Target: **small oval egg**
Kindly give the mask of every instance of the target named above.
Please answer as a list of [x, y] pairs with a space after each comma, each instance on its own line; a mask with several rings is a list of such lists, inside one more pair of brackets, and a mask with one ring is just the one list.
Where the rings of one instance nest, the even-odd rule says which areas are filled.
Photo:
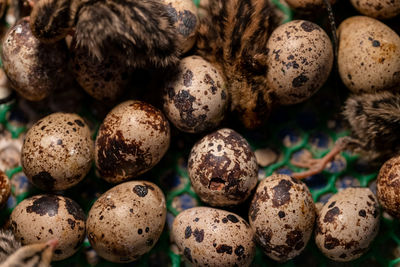
[[83, 211], [75, 201], [66, 197], [55, 195], [38, 195], [25, 199], [17, 205], [11, 214], [10, 218], [11, 222], [11, 227], [17, 240], [20, 240], [23, 245], [44, 242], [54, 239], [58, 239], [58, 244], [54, 252], [52, 260], [56, 261], [65, 259], [73, 255], [79, 249], [85, 238], [85, 215]]
[[390, 214], [400, 219], [400, 164], [400, 156], [397, 156], [390, 159], [384, 163], [380, 170], [377, 180], [377, 197], [382, 207]]
[[282, 25], [275, 29], [268, 40], [267, 47], [268, 51], [267, 58], [268, 69], [267, 78], [267, 83], [279, 103], [283, 105], [289, 105], [299, 103], [311, 97], [325, 82], [330, 74], [333, 62], [333, 50], [331, 42], [324, 30], [317, 25], [311, 22], [303, 20], [295, 20]]
[[369, 188], [347, 188], [332, 196], [326, 204], [322, 208], [318, 216], [315, 233], [315, 241], [318, 247], [325, 256], [333, 260], [343, 262], [350, 261], [358, 258], [364, 254], [368, 249], [373, 240], [378, 233], [379, 227], [379, 208], [377, 200]]
[[233, 130], [225, 128], [207, 135], [195, 144], [190, 153], [188, 161], [188, 173], [194, 190], [201, 200], [213, 206], [221, 206], [236, 205], [245, 201], [251, 193], [252, 189], [256, 186], [258, 179], [258, 167], [254, 153], [246, 140], [239, 134]]
[[[325, 5], [323, 0], [287, 0], [285, 1], [293, 10], [294, 8], [297, 12], [304, 13], [309, 13], [321, 10], [324, 6]], [[333, 4], [337, 1], [335, 0], [328, 1], [332, 4]]]
[[340, 76], [344, 84], [354, 93], [371, 92], [390, 89], [400, 83], [400, 38], [396, 33], [383, 23], [375, 19], [363, 16], [355, 16], [347, 19], [342, 22], [338, 29], [339, 46], [338, 51], [338, 68]]
[[14, 26], [10, 28], [3, 40], [1, 56], [6, 74], [9, 79], [11, 87], [17, 91], [22, 97], [32, 101], [38, 101], [47, 97], [53, 90], [62, 86], [69, 77], [67, 70], [68, 60], [68, 50], [65, 42], [58, 42], [51, 45], [47, 45], [39, 42], [32, 34], [29, 23], [29, 18], [23, 18], [17, 22]]
[[166, 205], [165, 198], [162, 192], [155, 184], [145, 181], [132, 181], [123, 183], [112, 188], [99, 197], [89, 211], [87, 222], [87, 234], [91, 245], [100, 256], [112, 262], [122, 263], [133, 262], [152, 249], [158, 240], [162, 232], [166, 218]]
[[11, 184], [9, 179], [6, 174], [2, 171], [0, 171], [0, 210], [3, 208], [11, 194]]
[[247, 222], [239, 216], [233, 213], [223, 210], [206, 207], [196, 207], [184, 211], [178, 214], [173, 223], [171, 234], [172, 239], [178, 247], [186, 262], [194, 266], [250, 266], [254, 256], [256, 247], [253, 241], [253, 232]]
[[182, 59], [179, 66], [180, 70], [175, 80], [166, 85], [164, 92], [164, 110], [167, 116], [176, 127], [184, 132], [196, 133], [212, 129], [218, 126], [224, 117], [228, 104], [228, 93], [224, 79], [220, 72], [208, 62], [199, 56], [192, 56]]
[[44, 190], [63, 190], [72, 187], [81, 181], [89, 171], [91, 167], [94, 155], [94, 143], [91, 137], [90, 129], [81, 117], [72, 113], [54, 113], [43, 118], [34, 124], [28, 131], [25, 137], [21, 152], [21, 161], [24, 172], [34, 185]]
[[279, 174], [275, 174], [262, 180], [258, 186], [249, 210], [249, 218], [250, 224], [255, 233], [256, 239], [266, 255], [275, 260], [281, 262], [289, 260], [300, 254], [304, 249], [311, 236], [316, 215], [315, 206], [310, 192], [305, 184], [287, 175]]
[[392, 18], [400, 14], [400, 0], [350, 0], [353, 6], [362, 14], [371, 17], [379, 19], [387, 19]]
[[182, 52], [182, 53], [186, 53], [192, 48], [195, 43], [199, 26], [200, 26], [199, 19], [197, 13], [197, 8], [192, 0], [163, 0], [167, 7], [168, 12], [171, 17], [178, 34], [179, 42], [179, 46]]
[[101, 125], [95, 143], [95, 161], [98, 172], [102, 178], [111, 183], [118, 183], [135, 177], [149, 170], [159, 162], [166, 152], [170, 143], [170, 129], [168, 121], [161, 111], [149, 104], [139, 101], [129, 100], [120, 104], [110, 111]]

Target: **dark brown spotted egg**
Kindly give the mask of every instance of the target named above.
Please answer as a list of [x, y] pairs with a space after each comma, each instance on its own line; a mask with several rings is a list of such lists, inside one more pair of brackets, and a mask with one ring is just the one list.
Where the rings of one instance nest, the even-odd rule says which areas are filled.
[[364, 15], [375, 18], [382, 19], [387, 19], [392, 18], [400, 14], [400, 0], [349, 0], [352, 4], [358, 11]]
[[25, 137], [21, 152], [21, 161], [24, 172], [31, 182], [38, 187], [44, 190], [63, 190], [72, 187], [81, 181], [89, 171], [91, 167], [93, 159], [94, 142], [91, 137], [90, 129], [82, 118], [76, 114], [70, 113], [54, 113], [43, 118], [34, 124], [28, 131]]
[[171, 237], [177, 246], [181, 255], [183, 255], [186, 262], [194, 266], [250, 266], [254, 256], [256, 247], [253, 238], [253, 232], [247, 222], [239, 216], [227, 211], [206, 207], [196, 207], [181, 212], [174, 220], [171, 233]]
[[299, 103], [311, 97], [326, 81], [331, 71], [333, 63], [333, 50], [331, 42], [324, 30], [317, 25], [311, 22], [303, 20], [296, 20], [284, 24], [275, 29], [271, 35], [267, 44], [268, 53], [267, 56], [268, 71], [267, 76], [267, 82], [269, 87], [274, 93], [279, 103], [283, 105], [289, 105]]
[[292, 259], [301, 253], [304, 249], [312, 234], [316, 213], [315, 206], [310, 192], [306, 185], [300, 181], [283, 174], [274, 174], [261, 181], [252, 200], [249, 212], [249, 218], [250, 224], [255, 233], [257, 243], [260, 245], [266, 255], [277, 261], [282, 262]]
[[319, 214], [317, 220], [317, 224], [315, 232], [315, 241], [318, 247], [324, 255], [333, 260], [342, 262], [349, 261], [356, 259], [363, 255], [368, 249], [371, 243], [378, 233], [379, 227], [379, 210], [378, 201], [369, 188], [347, 188], [331, 197], [328, 202], [324, 205]]
[[11, 184], [9, 179], [6, 174], [2, 171], [0, 171], [0, 209], [2, 209], [6, 203], [8, 199], [11, 194]]
[[23, 245], [45, 242], [54, 239], [58, 239], [58, 245], [52, 259], [56, 261], [65, 259], [73, 255], [79, 249], [85, 238], [85, 215], [83, 211], [75, 201], [66, 197], [55, 195], [37, 195], [22, 201], [17, 205], [10, 216], [11, 226], [17, 240], [20, 240]]
[[164, 110], [167, 116], [174, 125], [179, 129], [186, 132], [197, 133], [217, 127], [224, 117], [228, 104], [228, 93], [224, 79], [220, 72], [208, 62], [199, 56], [192, 56], [182, 59], [179, 66], [180, 70], [175, 80], [166, 85], [164, 93]]
[[195, 144], [190, 153], [188, 161], [188, 171], [191, 183], [196, 194], [206, 203], [213, 206], [221, 206], [236, 205], [245, 201], [249, 196], [256, 185], [258, 180], [258, 167], [254, 153], [246, 140], [239, 134], [231, 129], [224, 128], [207, 135]]
[[354, 16], [343, 21], [338, 28], [339, 45], [338, 52], [338, 68], [341, 79], [346, 86], [354, 93], [371, 92], [390, 89], [400, 83], [400, 37], [390, 28], [381, 22], [375, 19], [363, 16]]
[[29, 23], [29, 18], [23, 18], [16, 23], [7, 33], [3, 40], [1, 56], [6, 74], [9, 79], [11, 87], [17, 91], [22, 97], [32, 101], [37, 101], [45, 98], [55, 89], [65, 84], [65, 77], [67, 77], [67, 68], [68, 50], [66, 45], [62, 41], [51, 45], [40, 43], [32, 34]]
[[155, 184], [145, 181], [133, 181], [123, 183], [112, 188], [98, 198], [89, 211], [87, 222], [87, 234], [91, 245], [100, 256], [110, 261], [121, 263], [134, 261], [138, 259], [153, 248], [162, 233], [166, 218], [166, 204], [164, 196], [162, 192]]
[[166, 152], [170, 143], [170, 129], [168, 121], [161, 111], [151, 105], [144, 102], [131, 100], [121, 103], [109, 112], [100, 127], [95, 144], [95, 161], [98, 172], [102, 178], [111, 183], [117, 183], [122, 182], [137, 176], [149, 170], [159, 162]]
[[384, 209], [390, 214], [400, 219], [400, 156], [396, 156], [385, 162], [381, 168], [377, 180], [377, 195], [379, 202]]

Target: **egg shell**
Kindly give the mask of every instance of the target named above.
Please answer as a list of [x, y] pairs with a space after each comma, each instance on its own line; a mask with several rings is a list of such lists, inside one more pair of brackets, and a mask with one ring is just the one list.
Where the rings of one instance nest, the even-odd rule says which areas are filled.
[[54, 239], [58, 239], [58, 244], [54, 252], [53, 259], [55, 261], [66, 259], [71, 256], [79, 249], [85, 238], [85, 215], [77, 203], [71, 199], [66, 197], [54, 195], [38, 195], [25, 199], [17, 205], [10, 216], [11, 222], [11, 227], [15, 235], [16, 239], [21, 241], [23, 245], [44, 242]]
[[239, 134], [231, 129], [224, 128], [207, 135], [195, 144], [190, 153], [188, 161], [188, 171], [192, 186], [197, 195], [206, 203], [213, 206], [219, 206], [236, 205], [245, 201], [249, 196], [256, 185], [258, 180], [258, 167], [254, 153], [246, 140]]
[[380, 170], [377, 180], [377, 197], [382, 207], [390, 214], [400, 219], [400, 156], [397, 156], [390, 159], [384, 163]]
[[180, 130], [185, 132], [196, 133], [212, 129], [218, 126], [223, 119], [228, 105], [228, 93], [224, 79], [218, 70], [208, 62], [199, 56], [190, 56], [181, 60], [179, 67], [180, 71], [175, 80], [166, 85], [164, 92], [164, 110], [167, 116], [174, 125]]
[[101, 177], [107, 181], [113, 183], [118, 183], [130, 179], [148, 171], [158, 163], [167, 151], [170, 143], [170, 129], [168, 121], [161, 111], [149, 104], [139, 101], [130, 100], [122, 103], [109, 112], [100, 127], [95, 143], [95, 161], [97, 169]]
[[91, 137], [90, 129], [81, 117], [72, 113], [54, 113], [43, 118], [34, 124], [28, 131], [25, 137], [21, 152], [21, 161], [24, 172], [33, 184], [44, 190], [63, 190], [72, 187], [81, 181], [89, 171], [91, 167], [94, 155], [94, 143]]
[[0, 210], [6, 204], [8, 199], [11, 194], [11, 184], [9, 179], [6, 174], [2, 171], [0, 171]]
[[287, 175], [279, 174], [274, 174], [261, 181], [252, 200], [249, 212], [249, 221], [252, 228], [255, 232], [257, 242], [262, 248], [265, 254], [276, 261], [283, 262], [293, 258], [301, 253], [304, 249], [311, 236], [316, 215], [315, 206], [310, 192], [305, 184], [298, 180], [294, 179]]
[[29, 18], [23, 18], [17, 22], [14, 26], [10, 28], [3, 40], [1, 56], [5, 72], [9, 79], [11, 87], [17, 91], [21, 96], [31, 101], [38, 101], [45, 98], [56, 88], [60, 88], [69, 77], [67, 72], [68, 52], [67, 45], [63, 42], [59, 42], [49, 45], [41, 43], [32, 35], [29, 23]]
[[353, 6], [362, 14], [371, 17], [379, 19], [387, 19], [392, 18], [400, 14], [400, 0], [350, 0]]
[[339, 46], [338, 51], [338, 68], [340, 76], [343, 82], [353, 93], [372, 92], [379, 90], [390, 89], [400, 83], [400, 38], [396, 33], [383, 23], [375, 19], [363, 16], [355, 16], [347, 19], [342, 22], [338, 29]]
[[110, 261], [122, 263], [134, 261], [138, 259], [144, 254], [151, 250], [158, 240], [162, 232], [166, 218], [166, 205], [165, 198], [162, 192], [155, 184], [145, 181], [132, 181], [123, 183], [112, 188], [98, 198], [89, 211], [87, 222], [87, 230], [88, 238], [92, 246], [100, 256]]
[[315, 241], [318, 247], [325, 256], [333, 260], [341, 262], [350, 261], [358, 258], [367, 251], [371, 243], [378, 233], [379, 227], [379, 208], [377, 200], [369, 188], [347, 188], [332, 196], [326, 204], [322, 208], [318, 216], [315, 233]]
[[[285, 0], [286, 3], [292, 8], [299, 12], [305, 13], [309, 13], [314, 12], [317, 10], [322, 10], [320, 9], [324, 8], [324, 1], [322, 0]], [[337, 1], [335, 0], [330, 0], [329, 2], [332, 4], [333, 4]]]
[[284, 24], [275, 29], [268, 40], [267, 47], [268, 52], [267, 57], [268, 70], [267, 77], [267, 83], [269, 87], [273, 92], [278, 102], [283, 105], [289, 105], [299, 103], [311, 97], [325, 82], [330, 74], [333, 62], [333, 50], [331, 42], [324, 30], [317, 25], [311, 22], [303, 20], [295, 20]]
[[182, 52], [182, 53], [186, 53], [192, 48], [195, 43], [199, 26], [200, 26], [199, 19], [197, 13], [197, 8], [192, 0], [163, 0], [167, 7], [168, 13], [171, 17], [178, 34], [179, 42], [179, 46]]
[[253, 241], [253, 232], [247, 222], [239, 216], [230, 212], [218, 209], [206, 207], [196, 207], [181, 212], [175, 219], [173, 223], [171, 234], [172, 239], [178, 247], [179, 251], [184, 257], [185, 261], [189, 262], [195, 266], [249, 266], [255, 254], [255, 244]]

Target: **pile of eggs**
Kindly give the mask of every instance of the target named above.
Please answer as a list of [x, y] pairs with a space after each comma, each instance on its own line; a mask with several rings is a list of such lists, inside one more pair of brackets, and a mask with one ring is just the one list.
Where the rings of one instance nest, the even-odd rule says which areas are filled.
[[[183, 56], [172, 78], [162, 85], [157, 95], [162, 104], [152, 104], [142, 100], [122, 99], [131, 83], [131, 70], [124, 69], [112, 58], [106, 58], [98, 63], [74, 47], [75, 39], [50, 45], [41, 43], [31, 32], [28, 18], [22, 18], [12, 26], [3, 38], [2, 49], [2, 60], [9, 84], [21, 98], [31, 101], [43, 101], [72, 85], [74, 79], [84, 91], [102, 105], [112, 104], [112, 108], [104, 113], [94, 141], [93, 136], [94, 128], [86, 118], [75, 113], [55, 112], [34, 121], [25, 135], [21, 150], [21, 163], [23, 172], [32, 185], [45, 192], [28, 198], [18, 204], [10, 215], [8, 226], [24, 245], [56, 239], [59, 244], [54, 252], [53, 261], [64, 260], [78, 251], [86, 237], [98, 255], [111, 262], [126, 263], [138, 260], [155, 246], [164, 229], [167, 213], [167, 204], [163, 191], [155, 184], [142, 178], [164, 158], [174, 137], [181, 131], [197, 139], [187, 157], [187, 168], [192, 188], [205, 206], [183, 210], [174, 220], [170, 229], [171, 242], [186, 262], [195, 266], [250, 266], [253, 261], [257, 246], [270, 258], [278, 262], [285, 262], [301, 254], [312, 238], [326, 258], [340, 262], [355, 260], [365, 253], [378, 233], [381, 213], [380, 206], [393, 217], [399, 218], [400, 192], [398, 178], [400, 174], [400, 157], [393, 158], [383, 165], [377, 179], [377, 197], [368, 188], [350, 188], [340, 191], [317, 209], [310, 192], [305, 183], [283, 174], [273, 174], [260, 181], [257, 157], [248, 141], [231, 125], [225, 126], [229, 116], [231, 98], [226, 79], [218, 67], [193, 53], [200, 21], [197, 8], [191, 0], [163, 0], [174, 20]], [[378, 19], [389, 19], [400, 15], [400, 1], [349, 1], [363, 15], [346, 18], [337, 29], [338, 41], [337, 65], [339, 75], [344, 85], [354, 94], [389, 89], [400, 85], [400, 37], [393, 30]], [[266, 47], [268, 68], [265, 78], [279, 105], [293, 105], [307, 100], [321, 88], [331, 73], [334, 60], [334, 49], [327, 33], [319, 25], [307, 20], [299, 19], [281, 25], [273, 30]], [[64, 190], [73, 188], [84, 180], [93, 166], [97, 175], [110, 185], [108, 190], [100, 195], [86, 214], [74, 200], [63, 195]], [[323, 1], [287, 1], [287, 5], [301, 14], [309, 14], [323, 9]], [[4, 173], [0, 173], [0, 204], [4, 205], [10, 194], [9, 180]], [[247, 203], [247, 218], [242, 218], [230, 209]]]

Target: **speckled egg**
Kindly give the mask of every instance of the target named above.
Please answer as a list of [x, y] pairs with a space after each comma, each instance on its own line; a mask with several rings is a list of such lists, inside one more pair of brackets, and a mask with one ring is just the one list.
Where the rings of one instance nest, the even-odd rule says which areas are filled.
[[11, 222], [11, 226], [17, 240], [20, 240], [23, 245], [26, 245], [41, 242], [45, 242], [54, 239], [58, 239], [58, 245], [53, 256], [54, 261], [62, 260], [71, 256], [79, 249], [85, 238], [85, 215], [83, 211], [75, 201], [66, 197], [54, 195], [37, 195], [30, 198], [25, 199], [16, 206], [12, 213], [10, 218]]
[[204, 202], [214, 206], [221, 206], [236, 205], [245, 201], [249, 196], [256, 185], [258, 180], [258, 167], [254, 153], [246, 140], [239, 134], [231, 129], [224, 128], [207, 135], [195, 144], [190, 153], [188, 161], [188, 171], [191, 183], [195, 192]]
[[0, 171], [0, 210], [5, 205], [8, 199], [11, 194], [11, 184], [8, 177], [7, 176], [3, 171]]
[[367, 251], [371, 243], [377, 234], [379, 229], [379, 208], [377, 200], [369, 188], [347, 188], [332, 196], [326, 204], [322, 208], [318, 216], [315, 234], [315, 242], [324, 255], [333, 260], [343, 262], [357, 259]]
[[163, 0], [167, 7], [168, 12], [171, 17], [175, 27], [178, 33], [179, 42], [179, 46], [182, 52], [185, 53], [189, 51], [193, 46], [196, 40], [197, 34], [198, 29], [200, 25], [199, 20], [197, 13], [197, 8], [192, 0]]
[[[285, 0], [286, 3], [292, 8], [299, 12], [304, 13], [309, 13], [317, 11], [322, 9], [323, 7], [324, 9], [324, 0]], [[335, 0], [330, 0], [329, 2], [332, 4], [333, 4], [337, 1]]]
[[267, 84], [274, 93], [278, 102], [283, 105], [289, 105], [299, 103], [311, 97], [326, 81], [330, 73], [333, 62], [333, 50], [331, 42], [324, 30], [317, 25], [311, 22], [303, 20], [295, 20], [282, 25], [275, 29], [268, 40], [267, 47], [268, 51], [267, 58], [268, 69], [267, 78]]
[[400, 14], [400, 0], [350, 0], [353, 6], [362, 14], [371, 17], [381, 19], [387, 19], [392, 18]]
[[338, 67], [340, 76], [344, 84], [354, 93], [371, 92], [378, 90], [390, 89], [400, 83], [400, 38], [396, 33], [383, 23], [375, 19], [362, 16], [357, 16], [346, 19], [342, 22], [338, 29], [339, 44], [338, 57]]
[[249, 266], [255, 254], [255, 244], [253, 240], [253, 231], [245, 220], [237, 215], [227, 211], [206, 207], [196, 207], [181, 212], [174, 220], [171, 233], [171, 237], [186, 261], [194, 266]]
[[400, 156], [396, 156], [384, 163], [380, 170], [377, 180], [377, 197], [382, 207], [390, 214], [400, 219]]
[[82, 118], [76, 114], [70, 113], [53, 113], [36, 122], [28, 131], [25, 137], [21, 152], [21, 161], [24, 172], [33, 184], [44, 190], [63, 190], [72, 187], [81, 181], [90, 170], [93, 159], [94, 142], [91, 137], [90, 129]]
[[148, 171], [158, 163], [167, 151], [170, 143], [170, 128], [167, 120], [161, 111], [149, 104], [139, 101], [130, 100], [122, 103], [109, 112], [100, 127], [95, 144], [95, 161], [98, 172], [102, 178], [111, 183], [117, 183], [125, 181]]
[[167, 116], [174, 125], [179, 129], [186, 132], [197, 133], [217, 127], [224, 117], [228, 105], [228, 93], [224, 79], [218, 70], [205, 60], [198, 56], [192, 56], [182, 59], [179, 66], [180, 70], [175, 80], [166, 85], [164, 92], [164, 110]]
[[261, 181], [252, 200], [249, 212], [249, 218], [250, 224], [255, 233], [257, 243], [261, 246], [265, 254], [276, 261], [283, 262], [292, 259], [301, 253], [304, 249], [311, 236], [316, 215], [315, 206], [310, 192], [305, 184], [298, 180], [294, 179], [287, 175], [279, 174], [274, 174]]
[[144, 254], [151, 250], [158, 240], [162, 232], [166, 218], [166, 204], [164, 196], [162, 192], [155, 184], [145, 181], [133, 181], [123, 183], [112, 188], [98, 198], [89, 211], [87, 222], [87, 234], [91, 245], [100, 256], [110, 261], [119, 263], [130, 262], [137, 260]]
[[7, 33], [3, 40], [1, 56], [5, 71], [9, 79], [11, 87], [17, 91], [23, 97], [32, 101], [37, 101], [45, 98], [56, 88], [58, 88], [64, 84], [67, 76], [68, 50], [66, 44], [61, 41], [51, 45], [47, 45], [39, 42], [32, 34], [29, 23], [29, 18], [23, 18], [16, 23]]

